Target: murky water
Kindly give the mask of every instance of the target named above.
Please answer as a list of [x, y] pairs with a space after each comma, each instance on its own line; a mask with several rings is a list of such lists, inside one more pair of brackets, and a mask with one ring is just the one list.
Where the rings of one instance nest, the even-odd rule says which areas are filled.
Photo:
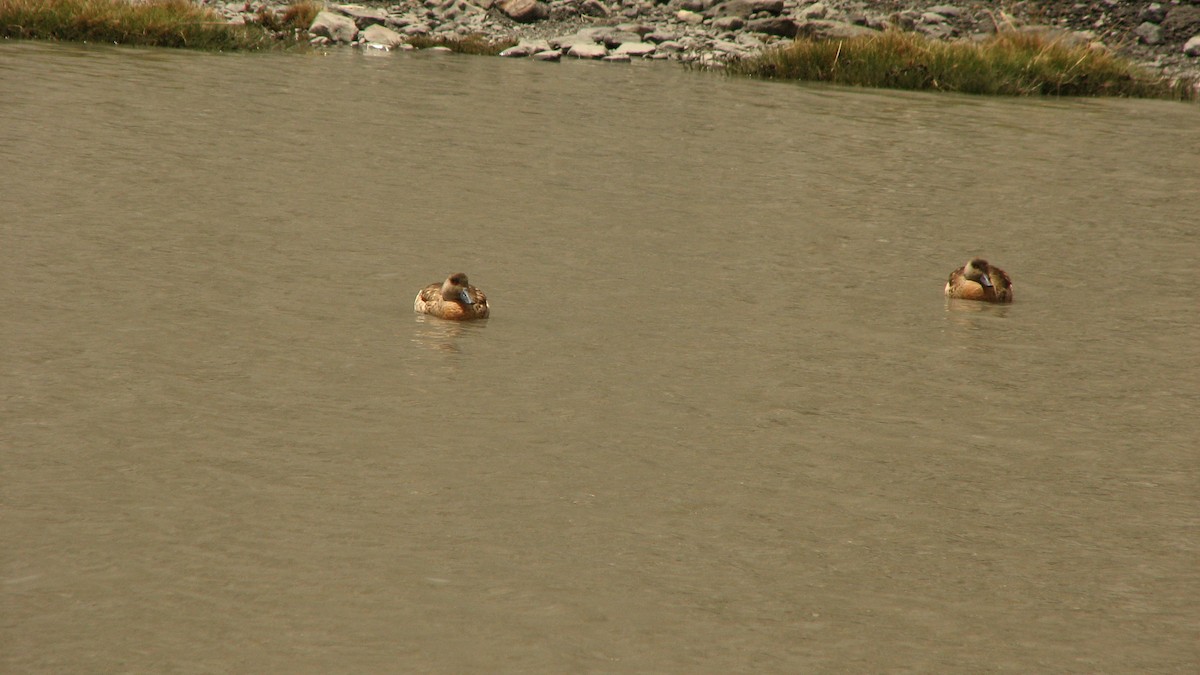
[[[1200, 116], [1194, 106], [1160, 102], [995, 100], [732, 81], [665, 65], [549, 64], [439, 55], [238, 56], [7, 43], [0, 46], [2, 568], [1, 652], [8, 672], [1193, 672], [1199, 657], [1200, 292], [1197, 288]], [[412, 315], [416, 289], [461, 269], [491, 297], [493, 319], [462, 326]], [[947, 304], [940, 292], [947, 273], [980, 252], [1014, 276], [1015, 305]]]

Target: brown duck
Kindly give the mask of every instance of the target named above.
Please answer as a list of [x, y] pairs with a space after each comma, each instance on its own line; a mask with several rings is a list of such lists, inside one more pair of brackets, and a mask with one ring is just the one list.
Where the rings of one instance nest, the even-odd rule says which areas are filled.
[[997, 303], [1008, 303], [1013, 301], [1013, 287], [1008, 274], [1001, 269], [990, 264], [984, 259], [975, 257], [951, 273], [944, 289], [946, 297]]
[[456, 273], [449, 276], [444, 282], [431, 284], [422, 289], [415, 298], [414, 307], [415, 312], [432, 315], [443, 319], [456, 320], [469, 320], [486, 318], [490, 315], [486, 295], [482, 290], [470, 285], [466, 273]]

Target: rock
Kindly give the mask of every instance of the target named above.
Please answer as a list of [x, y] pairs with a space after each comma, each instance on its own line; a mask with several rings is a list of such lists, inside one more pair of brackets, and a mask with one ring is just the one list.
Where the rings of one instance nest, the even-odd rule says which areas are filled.
[[404, 42], [403, 36], [391, 29], [385, 26], [377, 24], [372, 24], [360, 33], [360, 38], [370, 44], [383, 46], [389, 48], [393, 48]]
[[610, 10], [602, 3], [597, 0], [584, 0], [579, 6], [579, 11], [584, 15], [601, 18], [608, 18], [611, 14]]
[[956, 18], [962, 15], [963, 10], [957, 7], [948, 5], [938, 5], [940, 6], [929, 7], [926, 11], [940, 15], [947, 18]]
[[500, 0], [494, 5], [503, 13], [515, 21], [522, 23], [530, 23], [546, 19], [550, 14], [548, 6], [539, 0]]
[[707, 17], [712, 18], [728, 16], [736, 16], [746, 20], [756, 13], [763, 12], [775, 16], [781, 15], [783, 8], [783, 0], [728, 0], [712, 7], [704, 13]]
[[741, 29], [747, 24], [743, 18], [735, 16], [726, 16], [713, 19], [712, 28], [723, 31], [736, 31]]
[[615, 51], [616, 54], [624, 54], [633, 57], [643, 57], [651, 54], [655, 52], [657, 48], [654, 44], [643, 42], [627, 42], [621, 44]]
[[687, 10], [680, 10], [675, 15], [678, 20], [683, 23], [694, 26], [697, 26], [703, 23], [705, 17], [701, 14]]
[[561, 60], [562, 53], [557, 50], [547, 50], [533, 54], [532, 59], [540, 61], [551, 61], [556, 62]]
[[643, 40], [649, 42], [658, 44], [662, 43], [675, 41], [679, 39], [680, 35], [677, 33], [666, 31], [654, 31], [643, 36]]
[[1188, 56], [1193, 57], [1200, 57], [1200, 34], [1188, 39], [1183, 48], [1183, 52]]
[[1171, 39], [1177, 39], [1181, 40], [1200, 32], [1200, 6], [1181, 6], [1172, 6], [1162, 24], [1167, 36]]
[[326, 37], [335, 42], [351, 43], [357, 36], [358, 29], [354, 21], [346, 16], [323, 10], [318, 13], [308, 30], [311, 35]]
[[1163, 30], [1161, 26], [1155, 23], [1148, 22], [1144, 22], [1134, 29], [1134, 33], [1142, 44], [1153, 45], [1157, 45], [1163, 43]]
[[602, 45], [594, 43], [587, 44], [579, 41], [578, 43], [571, 45], [567, 52], [567, 55], [578, 58], [585, 59], [598, 59], [608, 55], [608, 49]]
[[736, 56], [743, 55], [746, 51], [743, 46], [732, 42], [721, 40], [715, 40], [712, 45], [713, 50], [726, 54]]
[[798, 25], [791, 18], [785, 17], [771, 17], [752, 20], [746, 23], [746, 30], [789, 38], [794, 38], [798, 32]]
[[631, 62], [631, 57], [627, 54], [623, 54], [615, 53], [602, 57], [602, 60], [608, 62]]
[[1166, 16], [1166, 11], [1160, 3], [1155, 2], [1150, 4], [1143, 8], [1139, 16], [1142, 21], [1154, 23], [1162, 23]]
[[383, 9], [367, 7], [360, 5], [337, 5], [333, 8], [338, 12], [347, 16], [353, 20], [358, 28], [362, 30], [372, 25], [380, 24], [384, 24], [387, 18], [387, 14]]
[[514, 46], [501, 51], [499, 55], [505, 57], [524, 57], [531, 56], [550, 49], [549, 42], [542, 40], [527, 42], [523, 41]]
[[621, 44], [628, 42], [640, 42], [642, 38], [636, 33], [622, 31], [614, 27], [602, 27], [594, 29], [587, 29], [580, 31], [580, 34], [589, 36], [594, 42], [601, 43], [611, 49], [616, 47]]
[[839, 21], [821, 20], [804, 22], [797, 25], [797, 34], [814, 39], [846, 39], [879, 34], [879, 32], [869, 28]]
[[818, 20], [827, 18], [829, 11], [826, 5], [821, 2], [817, 2], [799, 11], [798, 16], [803, 19], [812, 20]]
[[648, 34], [654, 32], [654, 27], [650, 25], [639, 23], [623, 23], [616, 26], [617, 31], [637, 34], [640, 40], [641, 39]]

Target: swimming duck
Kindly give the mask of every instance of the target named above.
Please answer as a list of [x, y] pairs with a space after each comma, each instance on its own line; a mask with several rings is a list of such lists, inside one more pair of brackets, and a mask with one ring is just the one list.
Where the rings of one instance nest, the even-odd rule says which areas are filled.
[[951, 273], [944, 289], [946, 297], [998, 303], [1007, 303], [1013, 301], [1013, 290], [1010, 278], [1002, 269], [991, 265], [984, 259], [975, 257]]
[[432, 315], [443, 319], [458, 320], [466, 320], [486, 318], [490, 314], [486, 296], [482, 290], [470, 285], [466, 273], [456, 273], [451, 275], [441, 284], [435, 283], [423, 288], [416, 296], [414, 306], [416, 312]]

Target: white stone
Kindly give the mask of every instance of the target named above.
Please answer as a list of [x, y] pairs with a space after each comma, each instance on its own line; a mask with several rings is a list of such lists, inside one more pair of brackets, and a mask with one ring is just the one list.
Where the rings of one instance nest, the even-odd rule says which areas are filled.
[[378, 45], [390, 48], [396, 47], [404, 41], [403, 36], [391, 29], [379, 24], [375, 24], [368, 27], [361, 32], [360, 37], [366, 42], [373, 45]]
[[1200, 35], [1196, 35], [1189, 39], [1184, 45], [1183, 50], [1186, 55], [1194, 57], [1200, 57]]

